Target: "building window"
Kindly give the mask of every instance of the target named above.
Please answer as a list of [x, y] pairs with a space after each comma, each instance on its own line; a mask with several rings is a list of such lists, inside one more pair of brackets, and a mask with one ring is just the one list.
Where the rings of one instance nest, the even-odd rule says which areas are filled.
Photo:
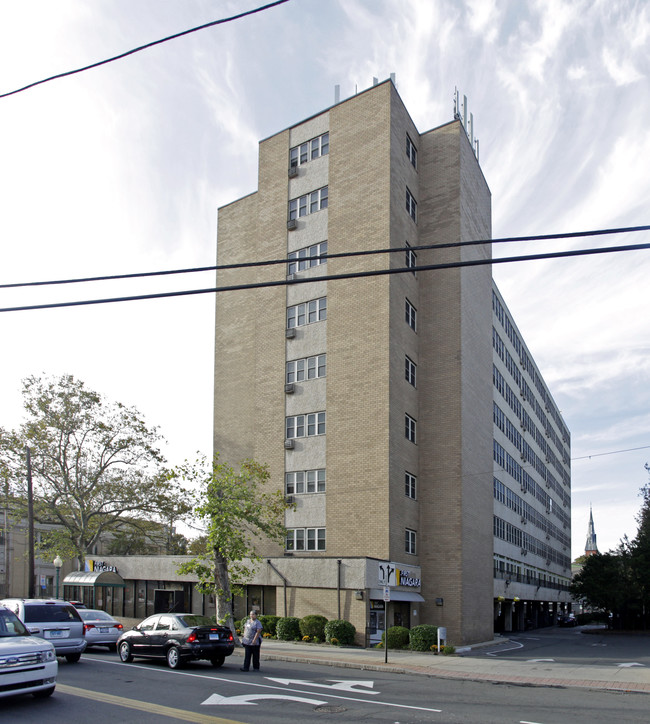
[[[417, 203], [414, 198], [407, 186], [406, 191], [406, 209], [413, 221], [417, 223]], [[295, 218], [294, 216], [289, 218]]]
[[326, 354], [290, 361], [286, 363], [286, 383], [306, 381], [304, 380], [314, 379], [326, 376]]
[[407, 414], [405, 414], [405, 438], [415, 444], [416, 444], [416, 420], [411, 417]]
[[414, 387], [416, 387], [416, 373], [417, 365], [407, 356], [405, 356], [405, 379]]
[[405, 263], [407, 268], [412, 269], [412, 273], [415, 277], [415, 270], [417, 266], [417, 255], [411, 248], [408, 242], [406, 242]]
[[405, 552], [411, 554], [416, 555], [416, 531], [409, 529], [405, 529]]
[[324, 551], [326, 548], [325, 528], [298, 528], [294, 529], [287, 529], [286, 540], [286, 550], [291, 551]]
[[329, 133], [326, 133], [305, 143], [290, 149], [290, 167], [294, 167], [306, 163], [310, 160], [314, 160], [329, 153]]
[[328, 188], [327, 186], [307, 194], [289, 201], [289, 220], [295, 219], [301, 217], [311, 214], [324, 209], [328, 207]]
[[405, 320], [410, 327], [415, 331], [417, 331], [417, 313], [416, 309], [407, 298], [405, 301]]
[[319, 299], [313, 300], [287, 308], [287, 328], [302, 326], [320, 321], [326, 320], [327, 312], [327, 298], [325, 297]]
[[285, 491], [287, 495], [314, 493], [321, 493], [325, 492], [326, 484], [326, 474], [325, 469], [312, 470], [291, 472], [285, 473]]
[[324, 410], [323, 412], [313, 413], [303, 415], [291, 416], [286, 418], [286, 438], [288, 439], [324, 435], [326, 426], [326, 416]]
[[408, 472], [405, 472], [405, 495], [412, 499], [416, 499], [416, 490], [417, 478], [413, 475]]
[[323, 264], [327, 263], [326, 253], [327, 255], [327, 240], [326, 241], [289, 253], [288, 258], [290, 260], [288, 266], [288, 274], [292, 274], [301, 271]]
[[406, 140], [406, 154], [414, 168], [417, 168], [417, 151], [414, 144], [410, 138], [407, 133]]

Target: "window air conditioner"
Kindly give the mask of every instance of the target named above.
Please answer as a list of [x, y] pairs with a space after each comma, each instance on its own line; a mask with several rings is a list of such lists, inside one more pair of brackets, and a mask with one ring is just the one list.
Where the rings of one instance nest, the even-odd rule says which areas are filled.
[[289, 383], [285, 384], [285, 393], [287, 394], [291, 394], [295, 392], [295, 384], [293, 383]]
[[288, 273], [286, 277], [287, 281], [293, 281], [295, 277], [295, 274], [293, 273], [289, 274]]
[[526, 524], [527, 522], [527, 520], [525, 516], [522, 516], [521, 518], [521, 522], [522, 524]]
[[527, 554], [527, 550], [525, 548], [521, 548], [521, 554], [522, 556], [526, 556]]
[[298, 165], [293, 165], [295, 166], [290, 166], [288, 170], [288, 174], [289, 178], [294, 178], [298, 176]]
[[284, 445], [285, 449], [293, 449], [294, 447], [294, 440], [292, 439], [285, 439]]
[[295, 338], [296, 334], [296, 329], [292, 327], [291, 328], [287, 328], [285, 334], [286, 338], [289, 339]]
[[287, 228], [289, 231], [294, 230], [297, 228], [297, 219], [289, 219], [287, 223]]

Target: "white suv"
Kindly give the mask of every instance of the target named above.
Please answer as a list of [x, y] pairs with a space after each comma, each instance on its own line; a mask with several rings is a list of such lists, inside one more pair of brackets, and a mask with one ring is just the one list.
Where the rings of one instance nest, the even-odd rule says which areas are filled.
[[25, 626], [12, 611], [0, 604], [0, 697], [31, 693], [36, 697], [46, 697], [54, 693], [58, 668], [54, 646], [43, 639], [30, 635]]
[[25, 625], [30, 633], [40, 637], [52, 643], [58, 656], [64, 656], [69, 663], [76, 663], [80, 658], [87, 645], [84, 633], [84, 624], [76, 609], [67, 602], [54, 599], [33, 599], [7, 598], [0, 601], [0, 605], [4, 605], [16, 614]]

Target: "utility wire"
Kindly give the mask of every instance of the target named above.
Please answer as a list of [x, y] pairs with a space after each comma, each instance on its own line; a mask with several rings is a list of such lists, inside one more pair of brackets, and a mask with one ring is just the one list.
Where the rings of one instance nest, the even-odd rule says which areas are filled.
[[650, 446], [643, 446], [630, 449], [626, 449], [618, 450], [595, 454], [585, 455], [586, 456], [576, 457], [572, 458], [572, 461], [588, 459], [591, 459], [596, 457], [607, 456], [615, 454], [624, 453], [641, 450], [650, 449]]
[[[536, 241], [540, 241], [646, 231], [650, 230], [650, 225], [641, 226], [606, 229], [517, 237], [507, 237], [492, 239], [413, 246], [395, 247], [384, 249], [344, 252], [331, 254], [325, 254], [306, 257], [302, 260], [330, 259], [382, 254], [401, 253], [407, 251], [433, 250], [490, 244]], [[301, 260], [284, 258], [280, 259], [234, 264], [209, 266], [171, 270], [78, 278], [70, 279], [0, 284], [0, 289], [67, 284], [140, 278], [222, 270], [227, 270], [285, 264]]]
[[29, 84], [23, 87], [4, 93], [0, 94], [0, 98], [4, 98], [24, 91], [39, 85], [58, 79], [86, 71], [124, 58], [144, 50], [169, 41], [207, 28], [237, 20], [266, 10], [290, 1], [288, 0], [278, 0], [255, 9], [243, 12], [236, 15], [207, 23], [166, 37], [143, 45], [104, 60], [73, 70], [61, 73]]
[[614, 247], [607, 247], [547, 253], [492, 259], [485, 259], [378, 270], [312, 277], [233, 285], [211, 288], [128, 296], [100, 299], [75, 301], [4, 308], [0, 308], [0, 312], [30, 311], [35, 310], [100, 304], [194, 295], [284, 286], [315, 282], [389, 275], [456, 268], [489, 265], [545, 259], [550, 259], [650, 249], [650, 244], [640, 244]]

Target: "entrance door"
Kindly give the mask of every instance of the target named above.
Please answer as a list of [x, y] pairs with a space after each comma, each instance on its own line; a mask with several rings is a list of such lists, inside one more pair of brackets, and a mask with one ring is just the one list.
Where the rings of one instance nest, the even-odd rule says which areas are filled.
[[385, 611], [381, 610], [369, 611], [369, 628], [368, 626], [369, 640], [370, 644], [375, 644], [381, 642], [382, 635], [385, 630]]

